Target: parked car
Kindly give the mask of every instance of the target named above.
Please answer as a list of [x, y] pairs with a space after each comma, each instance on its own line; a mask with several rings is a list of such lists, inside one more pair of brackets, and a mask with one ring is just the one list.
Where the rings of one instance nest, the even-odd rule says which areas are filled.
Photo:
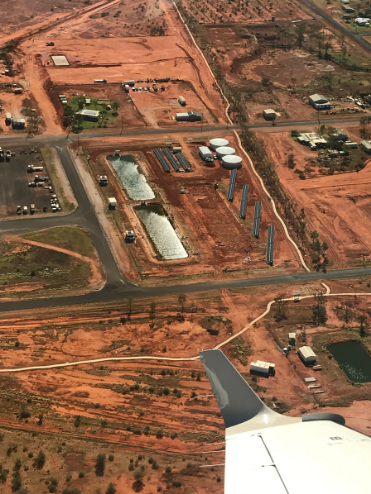
[[28, 211], [28, 207], [26, 206], [24, 206], [23, 209], [23, 214], [26, 215], [27, 215]]
[[29, 184], [28, 182], [28, 187], [36, 187], [36, 183], [34, 182], [30, 182]]

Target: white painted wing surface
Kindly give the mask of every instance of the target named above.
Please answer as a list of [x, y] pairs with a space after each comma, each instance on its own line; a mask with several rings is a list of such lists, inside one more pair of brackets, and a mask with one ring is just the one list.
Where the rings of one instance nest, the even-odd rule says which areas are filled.
[[328, 420], [304, 422], [267, 428], [226, 436], [225, 487], [224, 494], [371, 494], [371, 438]]

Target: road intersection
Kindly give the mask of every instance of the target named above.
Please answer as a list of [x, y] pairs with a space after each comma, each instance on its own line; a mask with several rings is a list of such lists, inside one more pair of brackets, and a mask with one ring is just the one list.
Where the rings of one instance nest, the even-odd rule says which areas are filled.
[[[371, 267], [330, 271], [326, 273], [306, 272], [284, 275], [221, 281], [168, 286], [144, 287], [135, 285], [123, 277], [120, 272], [98, 219], [92, 207], [74, 163], [67, 148], [68, 140], [64, 137], [42, 137], [43, 142], [47, 141], [49, 145], [55, 146], [64, 169], [78, 204], [76, 210], [68, 215], [61, 216], [17, 218], [18, 219], [0, 221], [0, 230], [1, 234], [12, 233], [22, 233], [50, 227], [65, 225], [75, 225], [83, 227], [90, 233], [94, 245], [101, 260], [106, 276], [107, 282], [103, 289], [82, 295], [51, 298], [2, 302], [0, 306], [0, 312], [17, 311], [61, 306], [111, 302], [123, 299], [153, 297], [173, 294], [188, 293], [228, 288], [238, 288], [279, 284], [298, 283], [321, 280], [325, 280], [371, 275]], [[21, 143], [19, 138], [11, 140], [12, 144]]]

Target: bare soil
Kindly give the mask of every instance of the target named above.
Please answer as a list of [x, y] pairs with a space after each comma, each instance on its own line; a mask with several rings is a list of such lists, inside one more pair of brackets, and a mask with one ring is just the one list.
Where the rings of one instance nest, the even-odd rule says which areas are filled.
[[[283, 164], [287, 161], [288, 154], [294, 154], [297, 162], [297, 168], [304, 170], [307, 165], [305, 158], [313, 158], [313, 153], [306, 147], [294, 142], [287, 133], [264, 134], [260, 133], [261, 138], [265, 141], [267, 150], [270, 157], [275, 164], [280, 180], [288, 194], [297, 205], [298, 211], [303, 207], [305, 211], [308, 231], [317, 230], [320, 234], [321, 239], [329, 245], [328, 258], [336, 265], [344, 265], [364, 262], [370, 257], [369, 215], [371, 205], [369, 190], [369, 184], [371, 179], [369, 162], [361, 172], [344, 173], [328, 176], [317, 176], [300, 181], [298, 174]], [[352, 130], [346, 129], [352, 139]]]

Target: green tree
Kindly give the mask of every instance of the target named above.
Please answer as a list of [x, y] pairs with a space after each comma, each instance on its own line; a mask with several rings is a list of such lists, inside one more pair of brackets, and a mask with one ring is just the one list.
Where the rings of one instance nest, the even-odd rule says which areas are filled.
[[116, 489], [115, 484], [111, 483], [108, 486], [107, 491], [106, 489], [106, 494], [114, 494], [116, 493]]
[[12, 477], [11, 488], [13, 492], [16, 492], [20, 490], [22, 486], [22, 480], [19, 471], [15, 471]]
[[9, 473], [9, 471], [10, 470], [4, 469], [2, 464], [0, 464], [0, 482], [1, 484], [5, 484], [7, 480], [7, 477]]
[[284, 296], [285, 295], [279, 295], [274, 299], [275, 303], [275, 321], [278, 322], [287, 319], [287, 302], [283, 300]]
[[178, 301], [181, 305], [181, 311], [184, 312], [184, 305], [186, 301], [186, 295], [184, 294], [179, 294], [178, 299]]
[[290, 153], [288, 156], [286, 163], [286, 164], [290, 169], [294, 169], [296, 165], [295, 159], [294, 158], [294, 154]]
[[325, 324], [327, 321], [327, 313], [325, 305], [326, 300], [322, 293], [320, 292], [315, 294], [314, 299], [315, 297], [315, 303], [312, 308], [313, 320], [314, 324], [317, 326]]
[[305, 24], [301, 23], [297, 25], [298, 32], [297, 30], [297, 44], [299, 48], [302, 48], [303, 43], [305, 39], [305, 35], [304, 37], [306, 27]]
[[45, 453], [41, 450], [40, 451], [35, 459], [34, 464], [37, 469], [42, 469], [45, 463], [45, 459], [46, 459]]
[[97, 476], [102, 476], [104, 475], [105, 467], [105, 458], [106, 460], [105, 454], [98, 454], [96, 461], [95, 468], [95, 472]]
[[367, 334], [366, 327], [367, 329], [367, 317], [363, 315], [362, 315], [358, 317], [358, 321], [360, 325], [359, 329], [360, 335], [362, 338], [366, 336]]
[[150, 311], [149, 315], [150, 319], [155, 319], [156, 309], [156, 305], [158, 305], [154, 302], [153, 301], [150, 305]]

